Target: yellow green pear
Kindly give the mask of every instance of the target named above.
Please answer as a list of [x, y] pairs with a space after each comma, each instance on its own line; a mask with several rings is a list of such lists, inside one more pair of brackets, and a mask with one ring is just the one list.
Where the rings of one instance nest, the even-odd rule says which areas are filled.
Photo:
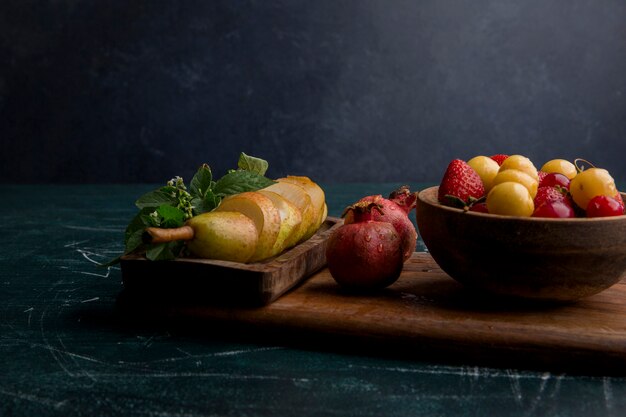
[[226, 197], [215, 210], [216, 212], [227, 211], [233, 211], [242, 213], [251, 219], [255, 223], [258, 233], [258, 240], [256, 249], [249, 261], [257, 261], [272, 256], [274, 245], [280, 232], [281, 220], [279, 211], [269, 198], [258, 192], [244, 192], [239, 194]]
[[301, 242], [309, 237], [308, 232], [314, 225], [318, 219], [319, 215], [312, 203], [309, 194], [299, 185], [286, 182], [277, 182], [264, 189], [265, 190], [277, 193], [292, 203], [301, 213], [302, 220], [296, 234], [296, 242]]
[[195, 216], [187, 221], [187, 225], [193, 229], [193, 239], [187, 242], [187, 246], [193, 255], [203, 258], [241, 262], [247, 262], [256, 251], [258, 239], [258, 233], [255, 223], [247, 216], [238, 212], [222, 211], [218, 212], [214, 211]]
[[308, 177], [304, 176], [287, 176], [276, 180], [279, 182], [285, 182], [295, 184], [303, 188], [306, 193], [310, 196], [311, 202], [316, 212], [315, 216], [315, 221], [310, 225], [305, 234], [305, 239], [313, 235], [324, 221], [327, 216], [322, 213], [324, 212], [325, 198], [325, 194], [322, 188]]
[[274, 192], [266, 190], [259, 190], [259, 192], [272, 200], [272, 201], [279, 211], [281, 222], [280, 230], [272, 251], [274, 255], [281, 253], [286, 249], [295, 245], [297, 242], [298, 237], [296, 233], [302, 221], [302, 216], [299, 210], [289, 201], [280, 195]]

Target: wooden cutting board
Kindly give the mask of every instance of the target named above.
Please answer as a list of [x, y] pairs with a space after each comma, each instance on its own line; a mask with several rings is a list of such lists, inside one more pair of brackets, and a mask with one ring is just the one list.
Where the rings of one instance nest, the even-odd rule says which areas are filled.
[[292, 248], [270, 259], [253, 263], [247, 263], [195, 258], [178, 258], [174, 260], [157, 262], [150, 261], [140, 254], [125, 255], [121, 259], [122, 280], [127, 291], [135, 293], [139, 298], [153, 295], [158, 297], [164, 295], [168, 298], [181, 298], [187, 300], [199, 300], [226, 303], [237, 305], [267, 305], [326, 265], [325, 251], [328, 238], [332, 232], [343, 224], [343, 219], [328, 216], [313, 236]]
[[[345, 292], [334, 282], [327, 269], [321, 270], [297, 288], [265, 307], [247, 308], [188, 303], [181, 299], [149, 308], [141, 307], [142, 312], [161, 317], [166, 316], [178, 323], [196, 322], [206, 329], [230, 328], [236, 334], [246, 333], [283, 342], [295, 342], [304, 347], [311, 343], [333, 349], [343, 347], [352, 353], [374, 350], [379, 353], [465, 364], [513, 367], [595, 374], [626, 374], [626, 283], [622, 281], [604, 292], [575, 303], [556, 305], [529, 304], [489, 298], [466, 289], [445, 274], [427, 253], [415, 253], [407, 263], [399, 280], [387, 289], [369, 294], [356, 294]], [[132, 307], [136, 300], [123, 297], [123, 305]]]

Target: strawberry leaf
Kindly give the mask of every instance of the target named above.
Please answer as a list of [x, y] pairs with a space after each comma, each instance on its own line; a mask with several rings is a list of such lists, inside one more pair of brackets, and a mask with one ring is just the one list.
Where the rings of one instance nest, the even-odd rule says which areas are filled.
[[460, 198], [456, 196], [447, 194], [444, 197], [446, 201], [446, 205], [459, 208], [463, 208], [467, 206], [466, 202], [465, 202]]

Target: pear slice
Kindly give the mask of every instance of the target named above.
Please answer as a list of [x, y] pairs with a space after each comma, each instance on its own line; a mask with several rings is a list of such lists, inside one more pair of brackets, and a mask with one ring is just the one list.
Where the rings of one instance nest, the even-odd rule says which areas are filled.
[[294, 246], [297, 242], [297, 237], [296, 233], [302, 221], [301, 211], [288, 200], [280, 195], [274, 192], [266, 190], [259, 190], [258, 192], [269, 198], [277, 208], [280, 214], [281, 221], [281, 225], [279, 233], [273, 248], [273, 255], [279, 254], [288, 248]]
[[317, 209], [321, 210], [323, 205], [325, 202], [325, 194], [322, 188], [308, 177], [304, 176], [289, 176], [277, 179], [276, 181], [281, 182], [289, 182], [294, 184], [299, 185], [304, 188], [311, 198], [311, 202]]
[[257, 192], [245, 192], [238, 194], [226, 197], [214, 211], [234, 211], [239, 212], [247, 216], [254, 221], [258, 232], [258, 240], [256, 249], [249, 261], [258, 261], [266, 258], [272, 256], [273, 248], [280, 231], [281, 220], [279, 211], [269, 198]]
[[324, 203], [322, 211], [319, 219], [318, 220], [318, 229], [326, 219], [328, 214], [328, 210], [327, 205], [328, 204]]
[[311, 203], [311, 199], [308, 193], [299, 185], [287, 182], [277, 182], [264, 189], [265, 190], [277, 193], [292, 203], [301, 213], [302, 220], [294, 238], [296, 242], [300, 242], [311, 236], [308, 233], [309, 229], [313, 227], [317, 220], [319, 215]]
[[311, 203], [314, 207], [316, 211], [316, 222], [313, 223], [307, 231], [306, 235], [309, 237], [314, 234], [325, 219], [327, 215], [323, 214], [325, 202], [325, 194], [321, 187], [310, 179], [309, 177], [303, 176], [287, 176], [276, 180], [279, 182], [285, 182], [295, 184], [301, 186], [309, 195], [311, 199]]
[[256, 251], [258, 239], [258, 232], [254, 221], [242, 213], [225, 211], [221, 212], [214, 211], [193, 217], [186, 222], [193, 230], [193, 238], [187, 242], [187, 247], [194, 255], [202, 258], [242, 262], [247, 262]]

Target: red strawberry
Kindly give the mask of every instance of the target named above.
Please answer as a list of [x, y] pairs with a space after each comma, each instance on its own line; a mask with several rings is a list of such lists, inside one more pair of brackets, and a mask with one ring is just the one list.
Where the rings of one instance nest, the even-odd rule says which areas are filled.
[[465, 207], [470, 206], [477, 200], [483, 197], [485, 193], [483, 182], [477, 172], [464, 161], [455, 158], [449, 165], [444, 175], [439, 188], [438, 197], [440, 203], [446, 205], [458, 207]]
[[545, 186], [538, 188], [537, 193], [534, 199], [534, 203], [535, 207], [538, 207], [545, 203], [565, 200], [567, 196], [563, 193], [562, 188], [558, 187]]
[[498, 163], [498, 165], [502, 165], [503, 161], [507, 159], [509, 156], [510, 155], [500, 154], [496, 154], [489, 157]]

